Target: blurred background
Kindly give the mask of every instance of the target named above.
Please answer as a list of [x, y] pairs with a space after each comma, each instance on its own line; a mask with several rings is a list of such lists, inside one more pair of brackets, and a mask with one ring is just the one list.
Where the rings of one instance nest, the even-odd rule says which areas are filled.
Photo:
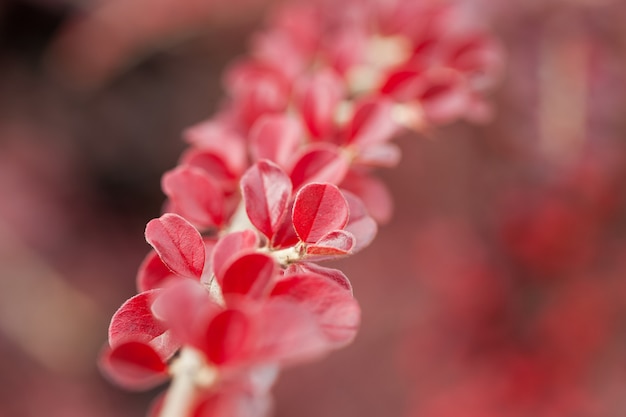
[[[350, 277], [363, 310], [363, 326], [354, 344], [321, 362], [287, 370], [276, 385], [276, 416], [537, 417], [615, 417], [626, 413], [626, 31], [626, 3], [619, 0], [461, 0], [492, 28], [506, 49], [507, 72], [494, 96], [496, 119], [483, 127], [458, 123], [439, 129], [427, 138], [408, 135], [399, 139], [404, 159], [396, 170], [380, 172], [395, 198], [395, 214], [370, 247], [356, 257], [335, 263]], [[262, 0], [0, 0], [0, 417], [144, 416], [155, 393], [127, 393], [107, 383], [96, 369], [96, 358], [106, 339], [108, 321], [115, 310], [134, 293], [134, 274], [148, 248], [142, 236], [146, 221], [159, 215], [164, 197], [159, 188], [160, 174], [174, 166], [182, 149], [181, 130], [213, 113], [221, 96], [221, 74], [227, 64], [245, 52], [248, 38], [272, 4]]]

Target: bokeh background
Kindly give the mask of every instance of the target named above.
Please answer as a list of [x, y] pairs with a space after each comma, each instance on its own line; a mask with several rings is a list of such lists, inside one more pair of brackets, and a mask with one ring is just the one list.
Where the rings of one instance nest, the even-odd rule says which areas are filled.
[[[354, 344], [318, 363], [286, 370], [276, 387], [276, 416], [327, 417], [613, 417], [626, 414], [626, 111], [626, 3], [619, 0], [461, 0], [461, 4], [494, 29], [506, 52], [506, 74], [494, 94], [495, 120], [481, 127], [459, 122], [425, 135], [408, 134], [399, 139], [404, 158], [396, 170], [380, 172], [395, 198], [395, 215], [367, 250], [338, 264], [351, 279], [363, 310], [363, 326]], [[143, 416], [155, 393], [128, 393], [110, 385], [95, 366], [112, 312], [134, 292], [134, 274], [148, 247], [142, 237], [146, 221], [158, 216], [164, 199], [159, 187], [160, 174], [174, 166], [183, 147], [181, 130], [211, 115], [222, 95], [220, 75], [228, 63], [245, 52], [248, 38], [274, 4], [257, 0], [0, 0], [0, 417]]]

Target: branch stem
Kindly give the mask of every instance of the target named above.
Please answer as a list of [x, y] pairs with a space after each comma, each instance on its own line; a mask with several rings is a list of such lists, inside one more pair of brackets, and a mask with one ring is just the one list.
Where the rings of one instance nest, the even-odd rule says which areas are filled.
[[181, 351], [180, 355], [171, 366], [171, 371], [173, 375], [172, 382], [167, 392], [162, 409], [160, 413], [160, 417], [187, 417], [191, 415], [199, 387], [205, 387], [214, 384], [217, 378], [217, 373], [213, 368], [209, 368], [205, 362], [200, 352], [188, 347], [183, 347]]

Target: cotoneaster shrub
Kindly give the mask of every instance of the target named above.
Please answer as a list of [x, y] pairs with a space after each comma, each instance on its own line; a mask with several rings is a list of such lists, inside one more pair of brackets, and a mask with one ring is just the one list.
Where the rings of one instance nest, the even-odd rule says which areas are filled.
[[228, 96], [217, 114], [183, 133], [189, 146], [176, 167], [162, 176], [162, 188], [168, 199], [163, 215], [147, 223], [145, 236], [152, 249], [140, 267], [137, 277], [138, 294], [126, 301], [113, 316], [109, 330], [109, 343], [101, 358], [101, 369], [116, 383], [130, 389], [147, 389], [172, 379], [168, 391], [156, 401], [151, 416], [239, 417], [267, 415], [271, 406], [269, 391], [282, 366], [313, 360], [351, 342], [359, 327], [360, 311], [349, 280], [341, 271], [317, 264], [321, 261], [352, 255], [368, 245], [376, 235], [378, 225], [391, 217], [391, 199], [385, 187], [372, 173], [376, 167], [393, 167], [400, 159], [400, 151], [390, 140], [405, 130], [425, 131], [455, 120], [485, 121], [492, 113], [484, 95], [496, 79], [502, 62], [497, 44], [453, 4], [430, 1], [399, 1], [352, 0], [341, 2], [293, 3], [275, 11], [267, 28], [253, 37], [250, 54], [229, 67], [224, 80]]

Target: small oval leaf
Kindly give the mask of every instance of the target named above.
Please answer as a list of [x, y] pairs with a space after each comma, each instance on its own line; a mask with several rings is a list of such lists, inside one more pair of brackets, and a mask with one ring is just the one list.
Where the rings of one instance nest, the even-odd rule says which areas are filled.
[[292, 186], [290, 179], [279, 166], [267, 160], [261, 160], [251, 167], [243, 176], [241, 180], [241, 188], [247, 214], [252, 224], [266, 236], [270, 239], [274, 236], [287, 210], [291, 196]]
[[329, 184], [325, 184], [313, 183], [306, 186], [301, 189], [296, 196], [294, 204], [292, 217], [295, 230], [300, 239], [307, 243], [315, 243], [329, 232], [342, 229], [347, 223], [349, 216], [349, 209], [348, 204], [340, 191], [336, 186]]
[[234, 232], [227, 234], [219, 239], [213, 250], [212, 263], [213, 272], [216, 276], [219, 282], [222, 280], [225, 270], [233, 260], [237, 258], [242, 253], [257, 248], [259, 243], [257, 233], [251, 230], [243, 230], [245, 231]]
[[241, 256], [234, 260], [228, 267], [219, 281], [224, 296], [226, 297], [233, 294], [244, 295], [252, 299], [258, 299], [267, 294], [270, 290], [270, 285], [273, 281], [277, 271], [277, 267], [272, 257], [262, 253], [249, 253]]
[[200, 233], [187, 221], [179, 215], [168, 213], [157, 219], [152, 220], [146, 225], [145, 236], [147, 241], [155, 250], [165, 265], [178, 275], [186, 277], [200, 278], [202, 273], [205, 261], [205, 247]]
[[170, 199], [178, 211], [192, 222], [200, 226], [207, 227], [223, 224], [224, 218], [223, 210], [224, 202], [224, 197], [221, 187], [203, 170], [197, 167], [181, 166], [164, 174], [162, 181], [162, 187], [164, 192]]
[[341, 151], [338, 147], [327, 143], [317, 143], [308, 147], [304, 151], [299, 157], [291, 170], [290, 177], [295, 191], [308, 183], [317, 182], [326, 182], [334, 184], [340, 183], [343, 179], [348, 171], [350, 163], [348, 159]]
[[127, 389], [134, 390], [147, 390], [167, 381], [167, 366], [156, 351], [150, 346], [144, 343], [137, 341], [129, 341], [110, 349], [106, 349], [100, 358], [99, 365], [104, 374], [117, 384]]
[[313, 274], [301, 274], [286, 277], [277, 283], [270, 296], [290, 299], [296, 301], [315, 315], [319, 325], [332, 344], [336, 347], [347, 344], [355, 337], [360, 321], [360, 309], [358, 304], [351, 294], [342, 287], [324, 277]]
[[267, 159], [284, 168], [289, 166], [291, 160], [300, 146], [303, 138], [303, 132], [302, 127], [298, 120], [287, 115], [277, 114], [279, 115], [266, 115], [261, 117], [253, 126], [249, 135], [250, 147], [252, 155], [255, 160]]
[[345, 255], [349, 254], [355, 245], [355, 237], [350, 233], [343, 230], [335, 230], [328, 233], [321, 238], [314, 244], [307, 246], [306, 250], [307, 258], [323, 256], [324, 257], [331, 257]]
[[157, 253], [152, 249], [143, 260], [139, 268], [136, 281], [138, 292], [142, 292], [162, 287], [163, 285], [168, 279], [176, 276], [163, 262]]
[[206, 329], [205, 338], [206, 343], [201, 347], [209, 360], [216, 365], [221, 365], [238, 359], [238, 355], [243, 351], [250, 331], [250, 323], [248, 318], [243, 312], [234, 309], [230, 309], [222, 312], [215, 316]]
[[298, 262], [288, 266], [285, 271], [285, 277], [292, 275], [296, 275], [304, 273], [312, 273], [323, 276], [340, 285], [352, 294], [352, 286], [346, 275], [341, 270], [319, 266], [318, 264], [309, 262]]
[[109, 325], [108, 334], [109, 346], [115, 347], [130, 339], [148, 344], [159, 353], [164, 360], [170, 357], [178, 348], [179, 344], [174, 341], [171, 336], [167, 326], [155, 317], [152, 313], [151, 308], [154, 300], [160, 292], [160, 290], [151, 290], [136, 295], [125, 302], [114, 314]]

